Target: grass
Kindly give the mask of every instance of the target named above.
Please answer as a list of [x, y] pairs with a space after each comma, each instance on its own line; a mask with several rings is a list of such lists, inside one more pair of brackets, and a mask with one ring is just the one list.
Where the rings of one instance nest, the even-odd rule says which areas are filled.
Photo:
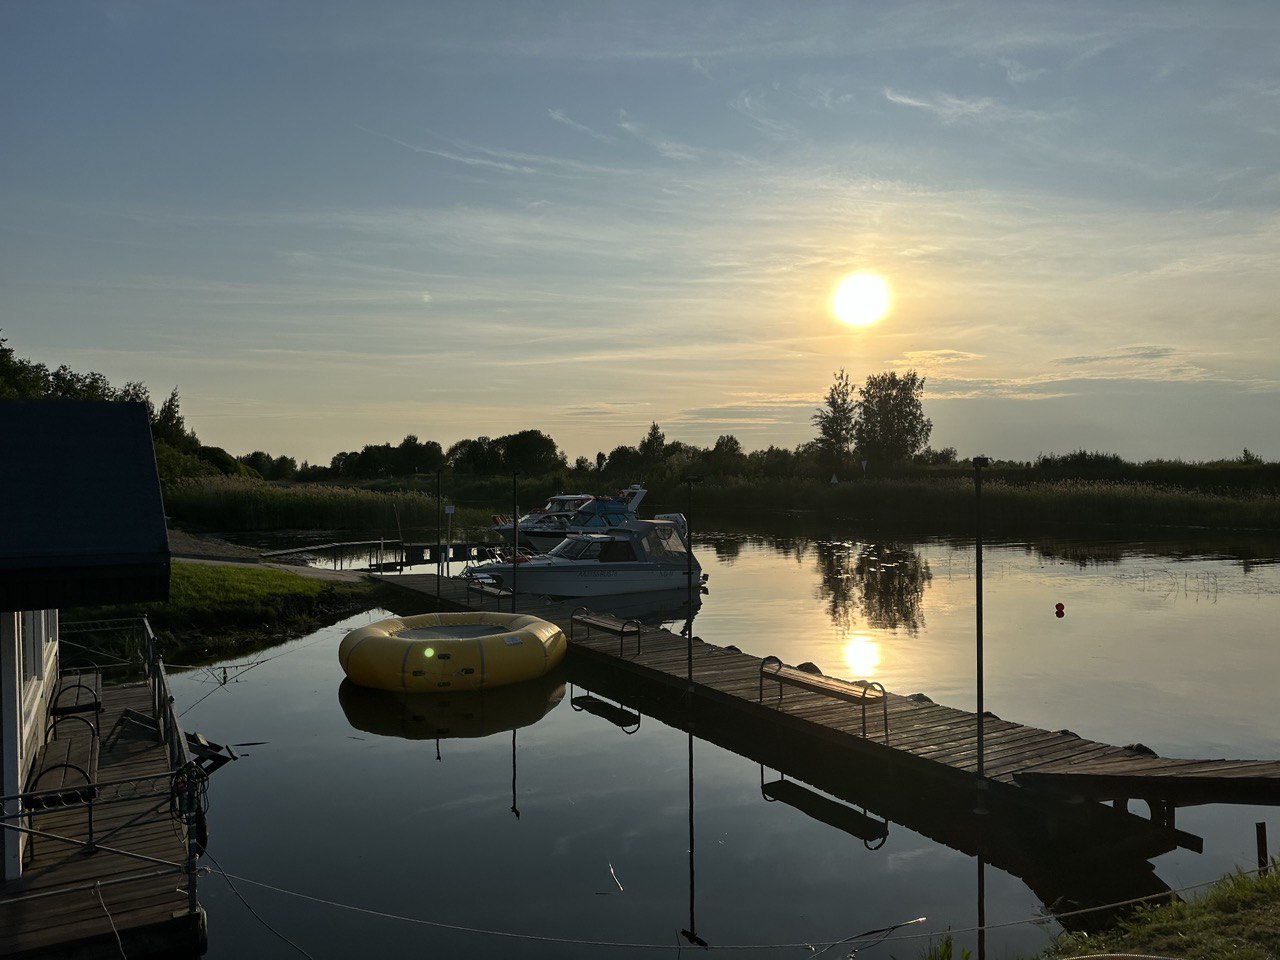
[[1277, 960], [1280, 956], [1280, 869], [1273, 868], [1268, 876], [1229, 875], [1194, 900], [1142, 907], [1112, 932], [1091, 936], [1065, 934], [1043, 955], [1047, 960], [1101, 954], [1138, 954], [1181, 958], [1185, 960]]
[[[179, 649], [186, 655], [224, 652], [307, 633], [357, 610], [379, 605], [382, 589], [372, 581], [349, 583], [326, 581], [272, 568], [175, 562], [172, 569], [170, 599], [166, 602], [67, 610], [66, 620], [87, 620], [147, 616], [166, 654]], [[95, 647], [117, 655], [134, 652], [114, 649], [110, 637], [97, 637]]]

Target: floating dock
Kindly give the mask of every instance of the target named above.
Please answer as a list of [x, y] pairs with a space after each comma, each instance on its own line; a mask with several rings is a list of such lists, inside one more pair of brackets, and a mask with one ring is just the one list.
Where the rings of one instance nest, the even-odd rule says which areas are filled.
[[[517, 595], [518, 610], [558, 623], [570, 639], [571, 657], [622, 672], [662, 694], [682, 696], [769, 721], [773, 727], [820, 740], [841, 751], [880, 759], [979, 790], [1013, 791], [1062, 804], [1106, 799], [1122, 809], [1130, 798], [1146, 801], [1153, 821], [1173, 831], [1176, 806], [1212, 802], [1280, 805], [1280, 761], [1165, 759], [1139, 750], [1087, 740], [1069, 731], [1049, 731], [989, 716], [984, 717], [984, 776], [978, 777], [977, 714], [890, 692], [863, 716], [856, 706], [823, 692], [789, 688], [783, 698], [766, 673], [762, 695], [761, 658], [661, 629], [632, 623], [623, 636], [573, 624], [574, 613], [590, 601], [552, 601], [532, 595]], [[383, 575], [383, 582], [408, 590], [447, 609], [511, 609], [511, 595], [435, 574]], [[1201, 839], [1175, 830], [1178, 845], [1200, 851]]]
[[96, 716], [101, 742], [92, 806], [75, 797], [63, 807], [52, 806], [29, 817], [27, 858], [20, 879], [0, 883], [0, 955], [9, 958], [66, 957], [198, 957], [206, 946], [206, 915], [196, 901], [187, 870], [190, 853], [185, 822], [173, 812], [173, 774], [169, 747], [145, 721], [153, 716], [153, 692], [148, 682], [102, 687], [102, 711]]

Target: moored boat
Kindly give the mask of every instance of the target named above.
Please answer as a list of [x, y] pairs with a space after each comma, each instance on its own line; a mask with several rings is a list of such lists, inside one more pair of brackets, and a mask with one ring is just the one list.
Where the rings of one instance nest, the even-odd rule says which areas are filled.
[[633, 520], [595, 532], [570, 532], [560, 543], [541, 556], [483, 563], [468, 568], [462, 575], [511, 590], [513, 584], [519, 592], [558, 597], [583, 597], [670, 590], [685, 586], [700, 586], [706, 579], [688, 547], [684, 517], [678, 513], [647, 520]]
[[[518, 520], [520, 546], [543, 552], [555, 546], [571, 532], [588, 532], [618, 525], [636, 518], [636, 513], [647, 492], [640, 484], [633, 484], [612, 497], [585, 495], [559, 495], [549, 498], [545, 506], [522, 516]], [[513, 543], [515, 527], [509, 517], [495, 516], [492, 531], [501, 536], [508, 544]]]

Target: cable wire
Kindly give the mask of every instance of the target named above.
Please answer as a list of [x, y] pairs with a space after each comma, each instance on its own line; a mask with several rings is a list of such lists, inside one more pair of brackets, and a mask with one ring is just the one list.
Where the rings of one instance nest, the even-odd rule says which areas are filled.
[[228, 874], [223, 870], [217, 861], [207, 850], [205, 854], [214, 865], [219, 873], [227, 882], [230, 889], [255, 918], [269, 931], [283, 941], [308, 960], [315, 960], [309, 953], [270, 924], [254, 909], [239, 891]]
[[94, 887], [94, 891], [110, 924], [112, 931], [115, 936], [118, 948], [121, 956], [124, 960], [128, 960], [119, 931], [101, 893], [101, 883], [95, 883]]

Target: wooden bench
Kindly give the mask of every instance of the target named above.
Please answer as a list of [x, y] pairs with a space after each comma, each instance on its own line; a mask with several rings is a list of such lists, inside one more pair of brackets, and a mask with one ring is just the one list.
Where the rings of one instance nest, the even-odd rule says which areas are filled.
[[49, 712], [51, 716], [60, 716], [73, 713], [92, 712], [96, 714], [102, 712], [101, 675], [97, 670], [90, 671], [68, 670], [60, 676], [58, 686], [50, 702]]
[[764, 686], [766, 678], [778, 682], [778, 701], [781, 702], [784, 684], [824, 694], [840, 700], [858, 705], [861, 710], [861, 725], [863, 738], [867, 738], [867, 724], [866, 713], [868, 701], [880, 700], [883, 709], [884, 739], [886, 746], [889, 741], [886, 691], [879, 682], [865, 680], [845, 681], [785, 665], [778, 657], [769, 655], [760, 662], [759, 702], [764, 703]]
[[38, 808], [65, 806], [92, 800], [96, 795], [96, 782], [100, 748], [97, 726], [82, 714], [65, 714], [52, 718], [46, 734], [46, 742], [39, 748], [33, 762], [28, 791], [42, 795], [27, 802], [27, 806]]
[[633, 632], [636, 640], [636, 653], [640, 653], [642, 624], [639, 620], [633, 619], [624, 621], [606, 614], [597, 614], [587, 608], [577, 608], [572, 614], [570, 622], [570, 642], [576, 640], [576, 630], [580, 625], [586, 629], [585, 639], [589, 639], [593, 630], [619, 637], [619, 656], [622, 656], [624, 641], [629, 630]]

